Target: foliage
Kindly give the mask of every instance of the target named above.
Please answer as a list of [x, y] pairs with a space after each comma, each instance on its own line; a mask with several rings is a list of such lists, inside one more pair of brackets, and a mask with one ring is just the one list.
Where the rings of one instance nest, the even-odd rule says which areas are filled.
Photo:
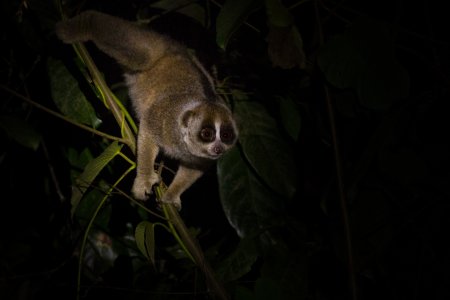
[[[207, 299], [228, 294], [231, 299], [375, 299], [416, 298], [439, 299], [449, 296], [448, 249], [445, 242], [449, 191], [447, 129], [448, 38], [439, 23], [441, 10], [436, 2], [424, 10], [409, 2], [288, 0], [165, 1], [66, 1], [61, 9], [58, 1], [26, 1], [2, 3], [2, 40], [6, 46], [1, 51], [0, 171], [2, 188], [0, 258], [0, 299], [76, 298], [91, 299], [102, 298]], [[134, 175], [135, 126], [119, 66], [90, 44], [72, 47], [62, 44], [52, 32], [63, 11], [70, 15], [84, 9], [95, 9], [142, 23], [182, 41], [200, 56], [210, 69], [217, 70], [219, 91], [228, 101], [238, 119], [240, 134], [238, 145], [182, 196], [181, 220], [172, 207], [158, 208], [154, 196], [147, 204], [135, 201], [128, 195]], [[165, 183], [169, 184], [177, 164], [162, 157], [159, 168]], [[155, 193], [164, 192], [164, 184]], [[421, 29], [415, 25], [420, 18]]]

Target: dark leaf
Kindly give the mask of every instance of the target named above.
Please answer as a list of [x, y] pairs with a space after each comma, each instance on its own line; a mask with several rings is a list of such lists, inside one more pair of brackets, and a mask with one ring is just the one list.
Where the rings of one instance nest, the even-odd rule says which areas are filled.
[[216, 41], [219, 46], [223, 49], [225, 49], [229, 40], [231, 36], [239, 26], [241, 26], [251, 12], [260, 5], [260, 1], [256, 0], [227, 0], [221, 9], [216, 22]]
[[375, 109], [387, 109], [396, 101], [407, 96], [409, 91], [409, 77], [407, 72], [396, 60], [394, 54], [394, 41], [388, 27], [384, 24], [368, 21], [362, 21], [356, 23], [342, 35], [337, 36], [326, 43], [319, 53], [318, 60], [319, 66], [329, 82], [339, 88], [352, 88], [356, 90], [361, 104], [368, 108]]
[[234, 281], [240, 278], [249, 272], [256, 261], [258, 256], [255, 245], [252, 239], [242, 239], [239, 244], [230, 256], [221, 261], [220, 265], [216, 269], [216, 273], [221, 279], [224, 282]]
[[281, 98], [280, 103], [280, 110], [281, 120], [284, 127], [286, 131], [293, 140], [296, 141], [300, 132], [301, 126], [301, 117], [296, 105], [290, 98]]
[[150, 7], [157, 8], [161, 9], [167, 12], [175, 11], [179, 13], [189, 17], [203, 25], [204, 25], [205, 21], [205, 11], [203, 7], [197, 3], [190, 0], [161, 0], [151, 4]]
[[238, 149], [234, 148], [224, 155], [218, 163], [219, 190], [222, 204], [225, 213], [230, 223], [241, 237], [252, 236], [257, 235], [268, 227], [273, 226], [279, 223], [283, 222], [279, 214], [280, 208], [280, 199], [274, 198], [268, 189], [258, 179], [242, 158]]
[[41, 139], [41, 135], [31, 126], [23, 120], [15, 117], [9, 116], [0, 116], [0, 126], [7, 134], [11, 138], [21, 145], [36, 151], [39, 146]]
[[289, 198], [293, 196], [296, 190], [296, 169], [294, 160], [290, 149], [279, 133], [275, 120], [269, 115], [262, 105], [255, 102], [237, 101], [235, 109], [238, 118], [242, 121], [239, 140], [242, 145], [244, 155], [256, 172], [264, 181], [267, 185], [277, 193]]
[[[289, 300], [302, 299], [306, 299], [307, 291], [307, 274], [306, 251], [300, 245], [303, 243], [297, 243], [295, 247], [287, 245], [284, 241], [280, 240], [278, 235], [269, 234], [270, 243], [265, 242], [266, 254], [261, 272], [261, 276], [256, 285], [256, 294], [263, 297], [263, 294], [277, 295], [274, 299], [284, 299]], [[261, 298], [257, 297], [257, 299], [270, 299], [268, 298]], [[290, 243], [295, 239], [289, 239]]]
[[268, 46], [268, 53], [273, 65], [273, 66], [288, 69], [297, 66], [304, 69], [306, 60], [303, 48], [303, 40], [297, 28], [293, 22], [293, 18], [289, 11], [282, 4], [279, 0], [268, 0], [266, 3], [266, 11], [269, 23], [269, 33], [267, 38]]
[[48, 63], [48, 71], [50, 80], [52, 97], [54, 102], [62, 113], [72, 119], [81, 123], [89, 125], [95, 128], [99, 126], [102, 122], [96, 115], [94, 109], [81, 91], [77, 81], [70, 73], [61, 61], [49, 58]]

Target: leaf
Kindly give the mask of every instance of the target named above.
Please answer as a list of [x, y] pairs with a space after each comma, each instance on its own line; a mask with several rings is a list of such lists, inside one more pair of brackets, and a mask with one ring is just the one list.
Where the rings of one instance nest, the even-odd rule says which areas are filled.
[[282, 287], [278, 285], [275, 281], [267, 278], [260, 278], [256, 280], [255, 289], [255, 298], [259, 300], [285, 299], [287, 299], [282, 297]]
[[47, 63], [51, 89], [52, 99], [60, 111], [65, 115], [81, 123], [89, 125], [95, 128], [97, 128], [102, 122], [96, 115], [93, 107], [81, 91], [77, 81], [70, 73], [61, 61], [55, 59], [49, 58]]
[[295, 163], [291, 151], [286, 143], [281, 137], [275, 121], [267, 112], [263, 106], [255, 102], [236, 101], [235, 111], [238, 117], [242, 121], [239, 140], [242, 146], [246, 158], [257, 173], [272, 190], [288, 198], [292, 197], [296, 190], [296, 181], [297, 177]]
[[218, 163], [218, 171], [219, 189], [220, 197], [224, 212], [227, 217], [229, 222], [241, 238], [255, 236], [270, 227], [282, 224], [284, 221], [280, 214], [282, 201], [273, 195], [261, 182], [247, 165], [243, 159], [237, 147], [234, 147], [221, 158]]
[[268, 17], [269, 27], [269, 33], [267, 38], [268, 46], [268, 53], [273, 65], [286, 69], [292, 68], [296, 66], [304, 68], [306, 64], [306, 59], [303, 47], [303, 40], [295, 24], [292, 16], [286, 7], [282, 4], [280, 0], [266, 0], [266, 13]]
[[161, 0], [151, 4], [150, 7], [155, 8], [161, 9], [167, 12], [175, 11], [179, 13], [189, 17], [195, 20], [204, 26], [205, 24], [205, 10], [200, 4], [196, 3], [191, 0]]
[[73, 215], [81, 199], [86, 191], [93, 181], [97, 176], [110, 161], [121, 151], [122, 145], [119, 145], [117, 141], [114, 141], [97, 157], [88, 163], [85, 168], [83, 172], [76, 180], [76, 182], [72, 189], [71, 206], [72, 204], [71, 215]]
[[70, 147], [65, 151], [65, 155], [71, 166], [72, 166], [79, 169], [83, 169], [87, 164], [90, 161], [94, 158], [91, 152], [91, 149], [86, 147], [80, 152], [79, 152], [74, 148]]
[[282, 4], [280, 0], [266, 0], [265, 2], [266, 8], [266, 12], [269, 22], [273, 25], [277, 27], [287, 27], [293, 24], [293, 18], [288, 9]]
[[267, 38], [268, 46], [268, 53], [273, 66], [285, 69], [293, 68], [297, 66], [303, 69], [306, 65], [306, 58], [303, 49], [303, 39], [295, 26], [283, 27], [278, 27], [270, 26], [269, 34]]
[[258, 256], [255, 245], [253, 239], [248, 239], [246, 238], [241, 240], [235, 250], [228, 257], [221, 261], [220, 265], [216, 269], [216, 275], [219, 276], [222, 282], [228, 282], [237, 280], [246, 274], [251, 271], [252, 267], [257, 260]]
[[280, 105], [280, 110], [281, 120], [284, 127], [286, 131], [293, 140], [297, 141], [301, 126], [301, 117], [295, 103], [289, 98], [281, 98]]
[[216, 20], [216, 41], [219, 46], [223, 49], [225, 49], [231, 36], [237, 29], [247, 18], [250, 13], [255, 9], [261, 5], [260, 1], [256, 0], [227, 0], [221, 9], [218, 16]]
[[318, 64], [329, 82], [339, 88], [353, 88], [357, 93], [360, 104], [368, 108], [381, 110], [389, 108], [394, 102], [401, 98], [407, 97], [409, 90], [409, 76], [406, 70], [399, 64], [394, 55], [394, 41], [388, 27], [380, 23], [365, 20], [356, 23], [344, 33], [332, 39], [323, 46], [318, 57]]
[[29, 148], [35, 151], [39, 146], [41, 140], [41, 136], [35, 129], [22, 119], [16, 117], [3, 115], [5, 116], [0, 116], [0, 127], [5, 131], [7, 135], [18, 143], [25, 147]]
[[[73, 213], [77, 220], [81, 226], [86, 226], [100, 205], [102, 205], [102, 199], [110, 187], [102, 180], [100, 180], [95, 189], [91, 189], [85, 192], [83, 196], [83, 201], [80, 201]], [[112, 209], [110, 205], [104, 205], [101, 210], [95, 218], [95, 227], [100, 228], [104, 230], [108, 230], [108, 225], [111, 219]]]
[[244, 286], [237, 286], [235, 290], [234, 296], [233, 299], [240, 300], [257, 300], [257, 299], [254, 294], [251, 290]]
[[156, 225], [159, 225], [146, 221], [144, 221], [139, 223], [136, 227], [135, 232], [135, 237], [137, 246], [141, 253], [150, 260], [153, 265], [155, 265], [155, 234], [154, 230]]
[[[307, 254], [303, 243], [299, 243], [295, 245], [289, 244], [281, 239], [279, 234], [275, 235], [271, 234], [270, 242], [265, 244], [265, 256], [263, 259], [264, 263], [261, 269], [261, 277], [256, 284], [255, 291], [258, 299], [284, 299], [288, 300], [307, 299], [308, 284], [307, 275]], [[303, 238], [298, 235], [295, 240], [297, 242]], [[272, 295], [274, 298], [267, 298], [262, 295]], [[289, 240], [294, 242], [294, 239]]]

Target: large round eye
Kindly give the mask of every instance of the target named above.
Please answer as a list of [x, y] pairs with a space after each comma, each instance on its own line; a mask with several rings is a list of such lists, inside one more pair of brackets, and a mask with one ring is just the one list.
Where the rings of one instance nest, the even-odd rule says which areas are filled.
[[233, 130], [229, 128], [224, 128], [226, 129], [221, 129], [220, 136], [222, 142], [227, 143], [232, 143], [234, 140], [234, 132]]
[[211, 142], [215, 140], [215, 130], [209, 127], [204, 127], [206, 128], [202, 128], [200, 132], [200, 137], [202, 141], [207, 142]]

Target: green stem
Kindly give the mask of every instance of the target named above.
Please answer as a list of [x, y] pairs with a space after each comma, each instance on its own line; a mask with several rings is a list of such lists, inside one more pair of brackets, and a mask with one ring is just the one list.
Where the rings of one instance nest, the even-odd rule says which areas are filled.
[[0, 85], [0, 89], [1, 88], [18, 98], [41, 110], [45, 111], [45, 112], [63, 120], [82, 129], [90, 132], [97, 135], [108, 139], [117, 141], [122, 143], [126, 143], [125, 139], [110, 135], [106, 133], [102, 132], [78, 122], [71, 119], [63, 115], [44, 106], [30, 99], [3, 85]]
[[[344, 177], [342, 164], [335, 118], [332, 100], [328, 87], [324, 85], [325, 100], [326, 102], [334, 152], [334, 156], [336, 172], [338, 191], [339, 202], [341, 213], [342, 222], [344, 227], [345, 250], [346, 250], [349, 280], [349, 287], [352, 300], [358, 300], [358, 294], [356, 281], [354, 261], [352, 240], [350, 223], [347, 208], [347, 202], [344, 181]], [[324, 34], [323, 34], [318, 5], [319, 5], [318, 0], [315, 0], [314, 3], [319, 41], [321, 45], [324, 43]]]
[[175, 206], [171, 204], [162, 203], [164, 213], [169, 222], [172, 232], [176, 231], [179, 235], [182, 242], [178, 241], [186, 252], [195, 263], [198, 266], [205, 276], [210, 289], [214, 292], [219, 299], [224, 300], [230, 299], [222, 284], [218, 281], [211, 267], [206, 259], [202, 250], [195, 238], [190, 233], [180, 216]]
[[117, 104], [116, 99], [114, 95], [110, 90], [85, 47], [82, 43], [76, 43], [74, 46], [76, 51], [87, 67], [91, 74], [94, 83], [98, 88], [104, 98], [105, 103], [111, 111], [117, 122], [121, 126], [122, 134], [126, 144], [127, 144], [134, 154], [136, 152], [136, 145], [135, 138], [134, 134], [130, 128], [125, 118], [124, 109], [122, 105], [122, 107]]
[[84, 255], [85, 249], [89, 233], [98, 214], [106, 201], [109, 197], [112, 191], [125, 177], [129, 173], [136, 167], [133, 165], [125, 171], [115, 183], [111, 186], [106, 194], [100, 202], [89, 221], [85, 231], [80, 249], [78, 264], [77, 285], [77, 300], [80, 299], [81, 281], [81, 277]]

